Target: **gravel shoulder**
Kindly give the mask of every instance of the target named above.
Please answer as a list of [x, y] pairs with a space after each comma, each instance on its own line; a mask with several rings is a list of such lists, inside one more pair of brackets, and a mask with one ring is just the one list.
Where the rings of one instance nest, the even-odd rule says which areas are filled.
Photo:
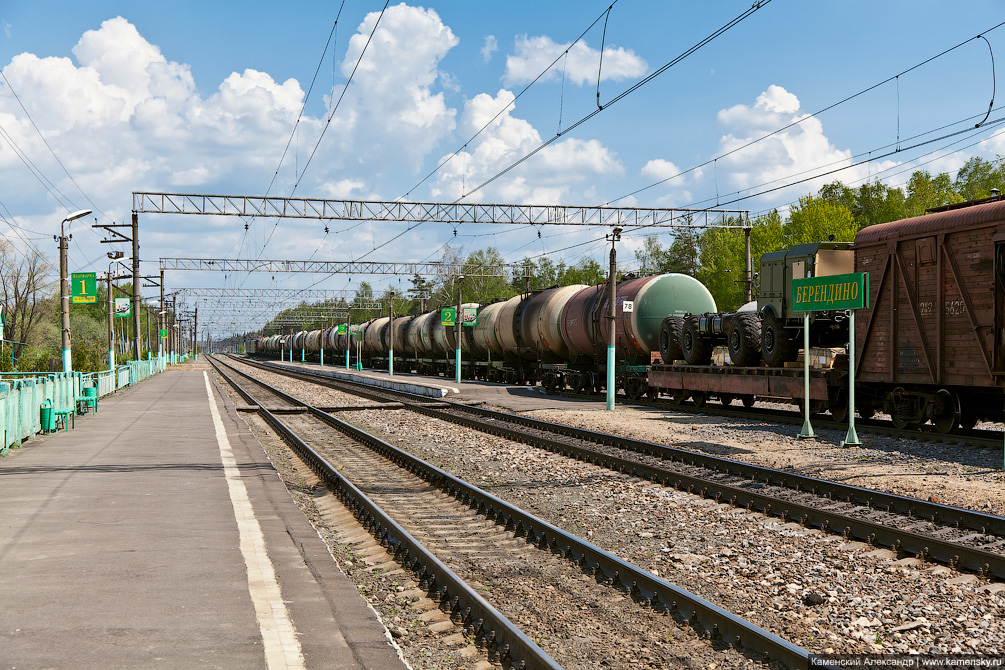
[[[815, 652], [960, 653], [1005, 654], [1005, 598], [1000, 584], [988, 584], [945, 568], [897, 558], [887, 552], [753, 514], [452, 425], [433, 423], [404, 411], [369, 410], [340, 415], [420, 457], [701, 596]], [[584, 410], [581, 405], [572, 409], [524, 411], [529, 416], [866, 487], [996, 514], [1005, 511], [1000, 452], [862, 435], [863, 448], [839, 448], [844, 431], [817, 430], [818, 440], [795, 441], [799, 428], [643, 407], [620, 406], [613, 412]], [[340, 404], [341, 393], [315, 387], [303, 397], [315, 405]], [[451, 667], [420, 663], [415, 667]]]

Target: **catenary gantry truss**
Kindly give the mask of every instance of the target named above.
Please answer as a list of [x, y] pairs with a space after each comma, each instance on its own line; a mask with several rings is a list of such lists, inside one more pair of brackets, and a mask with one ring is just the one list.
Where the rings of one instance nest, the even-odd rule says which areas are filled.
[[300, 302], [310, 300], [330, 301], [345, 300], [354, 300], [354, 306], [359, 302], [357, 291], [345, 289], [336, 289], [330, 290], [320, 289], [276, 288], [207, 288], [187, 287], [175, 289], [175, 293], [196, 298], [215, 299], [261, 299], [276, 302], [295, 300]]
[[750, 228], [749, 210], [581, 206], [375, 201], [333, 199], [142, 192], [132, 192], [134, 213], [293, 218], [385, 222], [435, 222], [453, 224], [549, 224], [614, 227], [707, 228]]
[[521, 272], [516, 266], [503, 265], [493, 266], [479, 266], [462, 263], [443, 263], [344, 261], [221, 259], [182, 258], [160, 258], [160, 270], [181, 270], [239, 272], [296, 273], [365, 275], [370, 274], [411, 275], [447, 277], [462, 275], [473, 277], [510, 277]]

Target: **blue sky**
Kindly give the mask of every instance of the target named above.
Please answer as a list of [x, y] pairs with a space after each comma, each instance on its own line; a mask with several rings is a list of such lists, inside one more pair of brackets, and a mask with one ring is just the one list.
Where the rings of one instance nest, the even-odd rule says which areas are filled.
[[[330, 125], [323, 129], [333, 97], [339, 96], [383, 4], [347, 1], [286, 159], [279, 165], [334, 22], [339, 3], [217, 2], [8, 2], [0, 6], [0, 153], [0, 233], [18, 247], [35, 246], [56, 259], [52, 235], [68, 212], [93, 207], [100, 222], [128, 222], [133, 190], [262, 195], [279, 168], [272, 195], [289, 195], [298, 174], [297, 196], [452, 201], [595, 108], [603, 19], [490, 128], [420, 187], [415, 185], [454, 151], [602, 14], [610, 2], [449, 2], [390, 4]], [[624, 195], [698, 165], [917, 65], [1005, 20], [1001, 2], [886, 2], [773, 0], [724, 34], [465, 201], [543, 204], [711, 207], [836, 166], [848, 165], [946, 125], [949, 133], [982, 118], [992, 97], [991, 58], [987, 43], [979, 39], [783, 133], [626, 199]], [[510, 261], [544, 253], [571, 262], [606, 254], [602, 230], [548, 228], [484, 227], [426, 224], [393, 241], [402, 225], [348, 225], [290, 221], [143, 216], [141, 222], [143, 271], [154, 274], [160, 257], [319, 259], [403, 261], [438, 260], [448, 243], [463, 254], [492, 244]], [[618, 0], [607, 18], [601, 102], [610, 100], [748, 9], [750, 2], [695, 3]], [[1005, 142], [990, 128], [864, 163], [831, 176], [728, 204], [757, 213], [784, 207], [835, 178], [854, 185], [877, 177], [894, 186], [904, 185], [913, 168], [953, 172], [972, 155], [995, 159]], [[398, 281], [385, 277], [225, 277], [219, 274], [171, 273], [169, 286], [209, 286], [353, 288], [364, 278], [378, 288]], [[78, 222], [69, 255], [74, 272], [107, 268], [101, 234]], [[1005, 66], [1005, 27], [984, 33], [998, 59], [998, 77]], [[629, 268], [643, 234], [625, 235], [621, 256]], [[22, 153], [51, 186], [45, 188], [17, 154]], [[990, 118], [999, 118], [1003, 87]]]

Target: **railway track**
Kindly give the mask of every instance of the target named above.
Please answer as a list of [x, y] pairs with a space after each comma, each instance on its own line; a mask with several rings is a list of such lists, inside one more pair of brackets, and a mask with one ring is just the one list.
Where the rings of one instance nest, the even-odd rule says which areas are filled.
[[645, 442], [450, 402], [430, 403], [401, 392], [367, 387], [278, 366], [242, 361], [289, 376], [385, 402], [393, 399], [411, 411], [459, 424], [682, 490], [782, 519], [896, 551], [900, 555], [936, 562], [983, 577], [1005, 579], [1005, 518], [843, 484]]
[[[271, 396], [286, 397], [289, 405], [304, 407], [301, 412], [282, 421], [266, 409], [231, 374], [251, 378], [229, 365], [227, 371], [210, 358], [219, 373], [249, 402], [257, 403], [264, 418], [402, 565], [416, 573], [422, 585], [447, 613], [506, 667], [559, 667], [530, 639], [554, 639], [549, 609], [574, 609], [585, 629], [593, 630], [597, 645], [613, 644], [629, 619], [636, 619], [635, 630], [653, 630], [657, 647], [664, 640], [668, 615], [678, 623], [676, 653], [696, 644], [725, 656], [725, 665], [769, 661], [791, 668], [809, 667], [810, 653], [738, 617], [509, 504], [328, 414], [270, 387]], [[487, 566], [508, 577], [518, 589], [492, 585], [493, 604], [466, 581], [485, 572]], [[599, 587], [620, 595], [620, 603], [593, 609], [581, 606], [584, 593]], [[528, 592], [547, 592], [547, 607], [538, 613], [525, 606]], [[518, 616], [527, 632], [521, 632], [499, 610], [506, 610]], [[268, 385], [255, 379], [256, 393]]]

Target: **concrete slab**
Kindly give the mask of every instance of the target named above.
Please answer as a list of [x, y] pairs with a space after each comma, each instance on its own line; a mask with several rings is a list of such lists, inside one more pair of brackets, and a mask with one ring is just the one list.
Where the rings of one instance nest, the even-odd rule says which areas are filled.
[[417, 374], [396, 372], [393, 376], [389, 376], [386, 370], [348, 370], [327, 364], [323, 367], [311, 362], [304, 363], [272, 360], [270, 364], [338, 377], [350, 374], [358, 381], [381, 387], [397, 386], [406, 390], [423, 389], [421, 393], [435, 398], [442, 395], [445, 400], [483, 403], [517, 412], [552, 409], [606, 410], [606, 399], [602, 395], [589, 399], [547, 394], [541, 386], [518, 386], [492, 382], [463, 380], [458, 384], [451, 378], [426, 376]]
[[[102, 400], [100, 414], [82, 417], [74, 430], [36, 439], [0, 459], [0, 647], [5, 667], [173, 667], [266, 668], [266, 648], [251, 592], [235, 511], [218, 444], [206, 384], [208, 365], [178, 366]], [[288, 610], [302, 654], [301, 668], [404, 668], [382, 625], [332, 559], [320, 538], [297, 507], [229, 399], [211, 386], [240, 480], [264, 540], [266, 563], [271, 562], [281, 593], [271, 607]]]

